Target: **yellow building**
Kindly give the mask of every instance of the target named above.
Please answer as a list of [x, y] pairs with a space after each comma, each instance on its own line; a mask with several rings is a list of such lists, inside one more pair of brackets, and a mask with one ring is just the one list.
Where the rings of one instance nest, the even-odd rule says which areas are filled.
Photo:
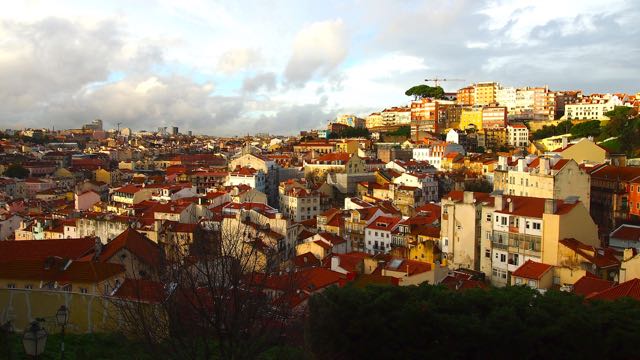
[[482, 129], [483, 120], [483, 113], [481, 109], [463, 109], [461, 113], [460, 119], [459, 128], [463, 130], [472, 127], [478, 130]]
[[475, 91], [474, 95], [475, 97], [474, 105], [487, 105], [492, 104], [496, 102], [496, 93], [499, 86], [496, 82], [486, 82], [484, 83], [478, 83], [474, 85]]
[[608, 158], [608, 151], [585, 137], [575, 144], [564, 144], [560, 149], [550, 149], [561, 156], [564, 159], [571, 159], [575, 161], [579, 164], [586, 162], [601, 164]]

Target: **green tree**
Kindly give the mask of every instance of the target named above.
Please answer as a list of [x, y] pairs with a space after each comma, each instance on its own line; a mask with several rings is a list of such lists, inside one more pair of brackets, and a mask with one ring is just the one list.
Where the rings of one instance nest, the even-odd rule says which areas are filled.
[[600, 121], [596, 120], [592, 120], [594, 121], [589, 121], [577, 124], [571, 128], [570, 132], [574, 138], [588, 137], [591, 136], [596, 137], [600, 135], [601, 131], [600, 125]]
[[424, 85], [417, 85], [412, 87], [405, 91], [405, 95], [414, 97], [414, 99], [425, 98], [432, 98], [439, 99], [443, 98], [445, 93], [442, 87], [438, 86], [434, 87], [422, 84]]
[[394, 131], [386, 133], [388, 134], [386, 135], [395, 136], [400, 136], [409, 137], [411, 134], [411, 130], [410, 126], [402, 126], [400, 127]]
[[27, 177], [29, 175], [29, 171], [25, 168], [22, 166], [18, 164], [12, 164], [8, 166], [3, 175], [9, 177], [22, 179]]
[[[332, 288], [310, 298], [306, 337], [310, 348], [317, 359], [335, 359], [370, 358], [376, 359], [447, 358], [457, 359], [478, 358], [488, 359], [521, 358], [525, 359], [556, 358], [637, 358], [637, 344], [640, 339], [640, 302], [628, 299], [610, 302], [585, 302], [583, 298], [569, 293], [550, 291], [543, 294], [526, 287], [479, 289], [455, 292], [442, 287], [426, 285], [409, 287], [373, 286], [365, 288], [348, 287]], [[499, 338], [499, 346], [494, 346]]]

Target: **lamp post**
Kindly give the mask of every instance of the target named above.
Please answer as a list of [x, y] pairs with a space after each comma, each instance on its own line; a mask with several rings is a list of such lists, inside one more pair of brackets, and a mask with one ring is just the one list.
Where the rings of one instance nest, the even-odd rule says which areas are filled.
[[45, 329], [41, 325], [39, 320], [30, 323], [30, 324], [25, 330], [23, 336], [23, 343], [24, 349], [26, 354], [37, 359], [39, 355], [43, 353], [45, 349], [47, 337], [48, 335]]
[[64, 342], [65, 328], [68, 322], [69, 316], [69, 310], [65, 305], [61, 305], [61, 307], [57, 310], [56, 315], [56, 321], [59, 326], [61, 326], [61, 359], [64, 359]]

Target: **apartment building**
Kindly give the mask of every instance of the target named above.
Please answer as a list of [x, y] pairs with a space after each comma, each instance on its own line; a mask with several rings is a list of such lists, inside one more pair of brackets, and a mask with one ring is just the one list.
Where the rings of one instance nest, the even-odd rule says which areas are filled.
[[229, 172], [227, 180], [224, 185], [228, 186], [247, 185], [261, 192], [266, 192], [266, 177], [264, 172], [259, 169], [257, 170], [250, 167], [239, 167]]
[[279, 191], [280, 210], [287, 217], [293, 221], [298, 222], [315, 218], [319, 214], [328, 209], [328, 203], [322, 199], [327, 197], [325, 194], [312, 188], [305, 179], [297, 180], [291, 179], [280, 184]]
[[565, 263], [560, 253], [563, 239], [570, 238], [580, 239], [581, 243], [587, 246], [597, 247], [600, 243], [597, 236], [597, 226], [593, 221], [583, 203], [574, 198], [562, 200], [507, 195], [453, 191], [444, 198], [442, 204], [440, 249], [450, 268], [466, 268], [483, 272], [495, 286], [505, 286], [511, 282], [511, 273], [530, 260], [568, 269], [567, 273], [560, 270], [554, 280], [557, 284], [572, 282], [571, 270], [578, 270]]
[[624, 106], [623, 101], [618, 96], [607, 94], [602, 96], [592, 95], [587, 97], [583, 97], [580, 102], [565, 105], [565, 118], [568, 120], [608, 120], [609, 118], [605, 114], [609, 111], [613, 110], [616, 106]]
[[507, 126], [507, 142], [509, 146], [514, 147], [521, 148], [525, 148], [529, 146], [529, 130], [524, 124], [520, 123], [515, 123]]
[[485, 82], [481, 83], [474, 84], [474, 105], [479, 105], [484, 106], [492, 104], [496, 102], [496, 92], [500, 85], [494, 82]]
[[392, 232], [397, 228], [398, 223], [403, 219], [399, 217], [379, 216], [365, 227], [365, 252], [369, 254], [374, 254], [387, 253], [391, 251], [392, 239]]
[[501, 156], [498, 160], [498, 164], [494, 171], [494, 190], [498, 190], [507, 195], [512, 195], [559, 199], [565, 199], [572, 196], [577, 197], [589, 210], [591, 197], [590, 180], [590, 175], [573, 160], [554, 156], [548, 157], [541, 157], [529, 156], [525, 158], [509, 158]]

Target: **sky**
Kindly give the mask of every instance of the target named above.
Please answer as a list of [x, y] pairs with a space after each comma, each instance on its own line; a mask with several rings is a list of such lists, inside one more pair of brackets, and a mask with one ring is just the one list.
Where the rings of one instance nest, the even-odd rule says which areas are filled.
[[581, 89], [586, 92], [640, 92], [640, 1], [559, 0], [485, 1], [474, 0], [430, 1], [362, 0], [346, 1], [304, 1], [300, 0], [226, 1], [183, 0], [179, 1], [31, 1], [7, 1], [0, 12], [0, 128], [76, 128], [96, 118], [102, 119], [106, 128], [129, 127], [136, 130], [178, 126], [181, 131], [223, 136], [253, 134], [259, 132], [287, 135], [308, 129], [325, 127], [328, 121], [343, 113], [365, 116], [388, 107], [408, 104], [404, 91], [432, 76], [465, 80], [442, 83], [447, 92], [480, 81], [498, 81], [504, 86], [548, 86], [553, 90]]

